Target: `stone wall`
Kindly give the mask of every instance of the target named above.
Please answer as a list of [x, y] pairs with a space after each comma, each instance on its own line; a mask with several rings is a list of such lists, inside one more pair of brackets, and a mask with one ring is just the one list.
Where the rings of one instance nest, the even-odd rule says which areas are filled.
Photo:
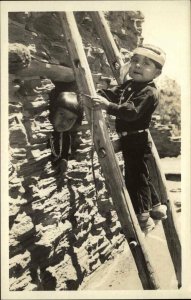
[[[68, 170], [66, 174], [61, 173], [60, 169], [53, 166], [50, 159], [51, 151], [47, 144], [53, 130], [52, 125], [49, 121], [49, 93], [54, 87], [54, 80], [63, 81], [63, 85], [74, 80], [70, 62], [56, 13], [9, 13], [9, 40], [10, 44], [9, 55], [9, 158], [9, 190], [10, 202], [9, 206], [10, 228], [10, 291], [35, 290], [76, 290], [85, 276], [91, 273], [108, 259], [114, 256], [118, 251], [122, 251], [124, 239], [118, 219], [110, 197], [106, 189], [104, 179], [95, 153], [93, 163], [96, 180], [93, 179], [91, 155], [92, 153], [90, 132], [85, 119], [75, 136], [76, 150], [70, 158]], [[99, 40], [87, 13], [77, 13], [77, 19], [96, 86], [107, 86], [110, 81], [109, 76], [110, 69]], [[133, 49], [141, 36], [136, 26], [136, 19], [144, 20], [140, 13], [117, 13], [106, 14], [107, 19], [112, 21], [116, 16], [120, 26], [120, 33], [113, 25], [112, 29], [121, 48], [127, 36], [129, 50]], [[58, 67], [63, 71], [58, 79]]]
[[[54, 86], [49, 79], [28, 79], [23, 81], [15, 96], [14, 101], [9, 103], [10, 123], [10, 163], [9, 167], [10, 177], [9, 187], [10, 191], [10, 290], [58, 290], [77, 289], [84, 277], [90, 273], [122, 247], [123, 236], [120, 232], [120, 225], [110, 198], [107, 193], [96, 155], [94, 163], [96, 184], [93, 179], [91, 161], [91, 140], [85, 119], [77, 135], [78, 149], [73, 159], [69, 161], [69, 168], [67, 174], [63, 176], [60, 171], [52, 166], [50, 158], [51, 150], [46, 146], [53, 128], [48, 119], [49, 112], [48, 108], [49, 98], [48, 94]], [[96, 199], [95, 184], [98, 192], [98, 199]]]

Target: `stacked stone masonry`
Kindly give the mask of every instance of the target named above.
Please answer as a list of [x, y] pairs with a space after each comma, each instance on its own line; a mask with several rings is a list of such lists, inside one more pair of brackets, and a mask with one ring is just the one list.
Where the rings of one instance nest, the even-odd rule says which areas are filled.
[[[43, 76], [43, 69], [37, 65], [32, 69], [33, 63], [50, 64], [66, 67], [62, 80], [64, 84], [74, 80], [70, 61], [59, 22], [55, 13], [17, 13], [9, 14], [9, 131], [9, 211], [10, 287], [10, 291], [61, 290], [77, 290], [84, 278], [97, 269], [100, 265], [123, 249], [124, 239], [119, 221], [105, 182], [97, 157], [95, 152], [93, 163], [96, 180], [93, 179], [91, 152], [92, 154], [91, 137], [85, 117], [82, 124], [74, 138], [77, 145], [76, 150], [71, 156], [67, 173], [63, 175], [60, 170], [52, 165], [50, 157], [52, 151], [47, 145], [53, 129], [49, 119], [49, 94], [54, 87], [55, 73], [51, 77]], [[87, 13], [77, 12], [76, 17], [95, 84], [97, 88], [108, 86], [112, 79], [109, 66], [98, 37]], [[107, 12], [106, 16], [118, 46], [122, 53], [125, 47], [128, 51], [124, 55], [141, 42], [141, 23], [145, 20], [140, 12]], [[123, 169], [120, 154], [118, 154], [120, 165]], [[119, 21], [116, 25], [113, 19]]]

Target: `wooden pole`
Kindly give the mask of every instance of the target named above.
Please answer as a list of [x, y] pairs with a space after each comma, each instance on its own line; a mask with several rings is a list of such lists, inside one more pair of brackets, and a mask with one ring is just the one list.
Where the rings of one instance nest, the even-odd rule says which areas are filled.
[[74, 76], [73, 71], [71, 68], [59, 65], [54, 65], [47, 63], [32, 60], [30, 64], [27, 68], [24, 68], [15, 72], [15, 75], [19, 78], [24, 78], [34, 76], [45, 76], [53, 81], [71, 82], [75, 80]]
[[110, 40], [110, 44], [108, 43], [104, 43], [104, 49], [107, 57], [109, 61], [110, 66], [115, 77], [118, 83], [120, 83], [120, 69], [115, 67], [116, 62], [117, 63], [121, 66], [124, 64], [123, 60], [119, 51], [117, 47], [112, 34], [103, 14], [104, 13], [96, 12], [89, 12], [90, 15], [96, 27], [98, 26], [99, 33], [99, 37], [100, 37], [102, 41], [109, 39]]
[[[159, 288], [158, 280], [151, 263], [151, 260], [146, 249], [145, 241], [132, 205], [117, 161], [115, 155], [107, 130], [102, 112], [100, 108], [93, 111], [93, 137], [96, 151], [108, 186], [120, 221], [123, 229], [124, 234], [128, 242], [137, 266], [138, 271], [141, 282], [144, 289], [155, 290]], [[75, 76], [79, 91], [92, 97], [96, 97], [97, 96], [89, 67], [83, 47], [82, 40], [77, 27], [74, 16], [72, 12], [59, 12], [59, 14], [68, 49], [71, 59]], [[89, 99], [85, 96], [84, 101], [85, 111], [90, 127], [92, 124], [91, 111]]]
[[[156, 171], [157, 169], [157, 174], [159, 195], [161, 195], [161, 201], [162, 203], [167, 205], [167, 214], [168, 218], [162, 221], [163, 226], [169, 250], [171, 256], [175, 271], [178, 283], [178, 286], [180, 289], [181, 285], [181, 268], [182, 270], [181, 261], [181, 247], [180, 238], [178, 234], [177, 226], [175, 209], [174, 208], [171, 204], [168, 190], [167, 189], [166, 177], [161, 167], [159, 154], [153, 141], [150, 132], [149, 134], [149, 138], [153, 145], [152, 148], [152, 153], [155, 163]], [[157, 176], [155, 175], [151, 175], [151, 177]]]
[[115, 63], [118, 63], [120, 67], [124, 64], [123, 60], [114, 40], [114, 39], [107, 22], [105, 19], [103, 12], [99, 12], [95, 11], [97, 12], [89, 12], [90, 15], [92, 19], [98, 34], [102, 42], [103, 47], [109, 63], [112, 70], [115, 78], [119, 85], [121, 83], [120, 80], [120, 68], [115, 69]]
[[[163, 226], [169, 250], [173, 263], [179, 287], [181, 286], [181, 246], [180, 239], [178, 234], [174, 211], [169, 200], [166, 184], [166, 179], [164, 174], [160, 166], [160, 159], [155, 145], [149, 131], [149, 138], [152, 143], [152, 153], [156, 163], [157, 171], [157, 175], [159, 182], [160, 194], [162, 203], [167, 205], [167, 212], [168, 218], [163, 221]], [[108, 60], [112, 69], [113, 62], [117, 61], [121, 66], [124, 64], [119, 62], [121, 61], [119, 58], [120, 54], [118, 50], [112, 45], [115, 43], [112, 35], [110, 31], [109, 26], [104, 17], [103, 12], [89, 12], [90, 15], [93, 21], [98, 34], [102, 41], [102, 45], [105, 51]], [[119, 75], [117, 72], [113, 72], [114, 75], [118, 83], [120, 84]], [[110, 49], [113, 48], [113, 50]]]

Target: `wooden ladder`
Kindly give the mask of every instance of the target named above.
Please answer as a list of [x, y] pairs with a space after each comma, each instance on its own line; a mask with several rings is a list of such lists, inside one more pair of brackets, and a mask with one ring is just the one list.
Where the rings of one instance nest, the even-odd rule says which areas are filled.
[[[105, 179], [108, 187], [125, 236], [130, 248], [136, 264], [138, 272], [143, 288], [149, 290], [155, 290], [160, 288], [159, 284], [147, 247], [143, 234], [141, 230], [136, 216], [120, 169], [115, 154], [108, 132], [102, 112], [99, 107], [95, 109], [88, 97], [83, 97], [83, 102], [87, 120], [92, 131], [94, 144]], [[81, 94], [86, 94], [93, 98], [97, 96], [91, 73], [84, 50], [82, 41], [74, 16], [73, 12], [58, 12], [70, 57], [72, 62], [73, 69], [78, 89]], [[108, 35], [108, 29], [99, 24], [103, 31], [97, 30], [105, 46], [105, 51], [115, 76], [118, 78], [117, 70], [115, 71], [113, 62], [118, 62], [121, 66], [123, 62], [120, 54], [116, 50], [116, 46], [112, 38], [111, 33]], [[102, 19], [102, 15], [96, 12], [91, 12], [91, 16], [97, 26]], [[104, 41], [105, 34], [108, 36], [107, 41]]]

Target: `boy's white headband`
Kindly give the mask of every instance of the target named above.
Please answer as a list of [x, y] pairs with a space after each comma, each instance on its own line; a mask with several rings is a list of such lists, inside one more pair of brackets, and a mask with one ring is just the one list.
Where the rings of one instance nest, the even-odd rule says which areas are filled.
[[151, 50], [146, 48], [140, 47], [136, 48], [133, 52], [133, 54], [136, 54], [145, 56], [157, 62], [162, 66], [164, 65], [165, 61], [165, 54], [163, 53], [158, 54]]

